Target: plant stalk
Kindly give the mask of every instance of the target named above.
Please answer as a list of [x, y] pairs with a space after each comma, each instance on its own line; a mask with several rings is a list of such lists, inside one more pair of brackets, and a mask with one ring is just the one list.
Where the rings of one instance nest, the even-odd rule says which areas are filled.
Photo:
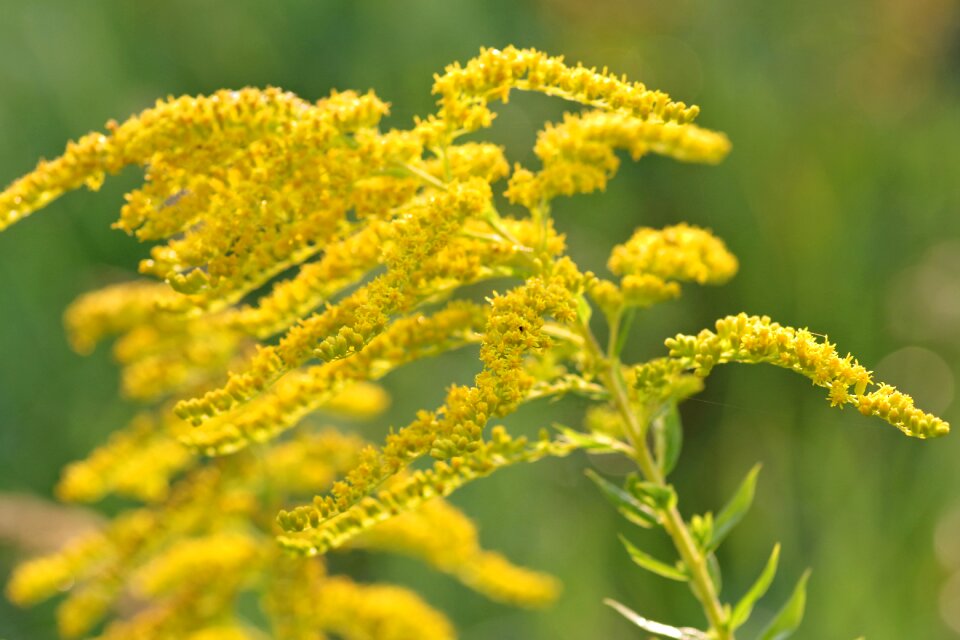
[[[729, 628], [727, 617], [709, 572], [706, 558], [697, 546], [681, 514], [676, 506], [661, 511], [663, 528], [671, 538], [680, 557], [690, 574], [691, 590], [701, 604], [714, 638], [718, 640], [735, 640]], [[655, 461], [645, 437], [645, 431], [631, 407], [622, 377], [619, 373], [620, 361], [615, 355], [605, 356], [590, 328], [580, 322], [580, 329], [588, 349], [599, 368], [600, 377], [610, 393], [613, 402], [627, 425], [626, 437], [634, 449], [633, 458], [645, 480], [662, 487], [667, 487], [665, 479]]]

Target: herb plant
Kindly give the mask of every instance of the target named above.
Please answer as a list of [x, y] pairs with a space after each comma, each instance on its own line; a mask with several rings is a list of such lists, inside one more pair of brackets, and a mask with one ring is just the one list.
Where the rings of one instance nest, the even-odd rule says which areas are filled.
[[[630, 458], [637, 470], [621, 485], [588, 471], [600, 490], [634, 526], [663, 529], [676, 548], [676, 560], [657, 559], [624, 537], [625, 557], [662, 578], [685, 582], [703, 608], [704, 620], [680, 627], [651, 621], [619, 602], [608, 603], [645, 631], [666, 638], [732, 640], [774, 579], [780, 549], [776, 545], [754, 586], [731, 605], [721, 600], [716, 550], [751, 505], [758, 469], [751, 470], [729, 503], [716, 514], [683, 516], [669, 478], [682, 447], [678, 403], [700, 391], [713, 368], [726, 363], [765, 363], [797, 372], [825, 390], [832, 406], [851, 406], [920, 439], [946, 434], [948, 427], [817, 334], [746, 314], [720, 319], [712, 330], [669, 338], [664, 356], [642, 363], [622, 363], [620, 354], [637, 313], [680, 294], [681, 284], [720, 285], [736, 274], [738, 261], [712, 232], [682, 223], [662, 229], [641, 228], [609, 254], [610, 278], [579, 270], [552, 224], [551, 203], [558, 198], [601, 191], [618, 170], [620, 150], [636, 160], [651, 152], [687, 162], [719, 163], [731, 148], [726, 136], [692, 124], [699, 110], [635, 82], [526, 49], [485, 50], [464, 66], [453, 64], [435, 79], [438, 110], [403, 130], [380, 130], [388, 106], [371, 93], [336, 92], [314, 104], [277, 89], [221, 91], [209, 96], [170, 98], [125, 122], [86, 136], [0, 193], [0, 230], [75, 188], [97, 189], [106, 176], [133, 164], [145, 168], [144, 185], [128, 194], [116, 227], [154, 245], [139, 267], [145, 279], [108, 286], [79, 298], [65, 314], [71, 344], [82, 353], [112, 335], [125, 396], [144, 403], [144, 410], [86, 459], [67, 466], [56, 491], [62, 500], [92, 502], [113, 494], [139, 501], [102, 530], [18, 567], [6, 590], [11, 600], [24, 606], [69, 591], [57, 610], [60, 631], [65, 638], [324, 638], [440, 639], [454, 637], [452, 624], [413, 593], [397, 586], [363, 585], [326, 571], [325, 554], [341, 548], [408, 554], [495, 600], [526, 606], [546, 605], [557, 595], [558, 581], [482, 548], [470, 519], [443, 499], [461, 486], [507, 466], [582, 449]], [[450, 385], [443, 406], [424, 409], [378, 444], [303, 420], [316, 411], [374, 416], [386, 403], [377, 381], [409, 362], [479, 344], [479, 370], [471, 386]], [[582, 108], [541, 129], [534, 148], [540, 167], [508, 166], [503, 149], [473, 136], [494, 124], [493, 104], [507, 101], [512, 90], [540, 92]], [[574, 393], [593, 401], [581, 429], [544, 429], [538, 440], [514, 436], [494, 423], [523, 404]], [[787, 638], [803, 616], [806, 574], [760, 639]], [[251, 591], [260, 598], [263, 622], [241, 618], [236, 603]], [[461, 293], [465, 286], [494, 282], [507, 288], [477, 301]], [[609, 339], [601, 345], [592, 329], [603, 322]]]

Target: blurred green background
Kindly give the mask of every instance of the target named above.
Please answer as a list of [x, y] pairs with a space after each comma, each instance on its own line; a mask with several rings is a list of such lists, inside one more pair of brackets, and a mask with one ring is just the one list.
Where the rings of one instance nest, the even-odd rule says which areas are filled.
[[[605, 195], [563, 201], [556, 214], [580, 266], [602, 270], [608, 250], [640, 224], [657, 226], [683, 220], [715, 229], [741, 259], [741, 275], [723, 289], [687, 289], [684, 297], [638, 319], [627, 358], [661, 354], [663, 337], [708, 326], [718, 316], [743, 310], [823, 332], [883, 377], [913, 393], [921, 406], [960, 424], [955, 392], [960, 342], [960, 4], [954, 0], [813, 0], [777, 4], [762, 0], [530, 0], [359, 2], [214, 0], [165, 2], [0, 0], [0, 182], [7, 183], [63, 149], [65, 141], [146, 107], [166, 94], [207, 93], [222, 87], [278, 85], [314, 100], [334, 88], [371, 88], [394, 105], [390, 123], [401, 127], [432, 107], [431, 76], [449, 62], [471, 58], [481, 46], [532, 46], [628, 75], [702, 107], [701, 124], [728, 132], [735, 152], [716, 169], [651, 158], [626, 166]], [[754, 462], [765, 463], [755, 508], [721, 551], [726, 599], [735, 600], [756, 576], [775, 540], [785, 544], [780, 576], [755, 618], [768, 619], [806, 566], [814, 569], [802, 638], [960, 638], [960, 438], [913, 442], [879, 421], [828, 408], [823, 392], [796, 376], [772, 368], [732, 367], [716, 371], [705, 393], [682, 408], [688, 439], [675, 479], [685, 514], [719, 507]], [[129, 171], [96, 193], [75, 193], [0, 236], [0, 490], [49, 496], [61, 465], [84, 455], [132, 412], [116, 398], [117, 377], [106, 348], [85, 359], [69, 352], [60, 325], [61, 311], [77, 294], [132, 271], [145, 249], [109, 226], [137, 175]], [[455, 620], [464, 638], [635, 638], [643, 636], [600, 602], [609, 595], [658, 620], [700, 626], [701, 615], [684, 588], [632, 567], [615, 534], [630, 530], [582, 476], [585, 464], [621, 472], [582, 455], [506, 471], [453, 497], [479, 523], [484, 544], [564, 579], [565, 595], [553, 610], [524, 613], [489, 603], [447, 580], [401, 560], [361, 567], [367, 576], [413, 585]], [[401, 424], [419, 405], [433, 406], [450, 380], [469, 378], [471, 362], [450, 357], [387, 381], [397, 398], [387, 422]], [[519, 95], [504, 109], [492, 135], [515, 160], [525, 160], [543, 119], [559, 117], [563, 104]], [[0, 637], [9, 640], [53, 639], [51, 606], [22, 611], [0, 600]], [[533, 431], [550, 420], [577, 421], [580, 403], [527, 408], [508, 422], [515, 431]], [[0, 548], [0, 578], [5, 579], [18, 553]], [[658, 537], [644, 544], [667, 550]]]

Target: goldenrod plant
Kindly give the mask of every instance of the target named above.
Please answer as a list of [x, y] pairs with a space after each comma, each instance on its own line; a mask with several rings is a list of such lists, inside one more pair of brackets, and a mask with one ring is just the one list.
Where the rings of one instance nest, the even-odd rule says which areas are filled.
[[[312, 104], [280, 89], [248, 89], [159, 101], [154, 108], [78, 140], [0, 193], [0, 229], [19, 221], [73, 188], [98, 189], [105, 177], [133, 164], [144, 168], [144, 185], [128, 194], [115, 226], [154, 246], [139, 266], [144, 279], [109, 286], [79, 298], [64, 316], [72, 345], [83, 353], [112, 336], [125, 395], [144, 404], [144, 410], [86, 459], [67, 466], [56, 492], [65, 501], [93, 502], [112, 494], [139, 501], [103, 529], [19, 567], [6, 587], [9, 599], [24, 606], [67, 592], [57, 611], [62, 637], [232, 639], [255, 638], [442, 639], [456, 635], [450, 622], [411, 591], [398, 586], [363, 584], [329, 573], [323, 557], [339, 550], [402, 553], [416, 558], [491, 598], [521, 606], [545, 606], [559, 593], [558, 581], [482, 548], [471, 520], [443, 499], [461, 486], [510, 465], [585, 450], [630, 458], [637, 470], [621, 484], [588, 473], [631, 524], [664, 530], [677, 551], [675, 560], [656, 559], [624, 536], [625, 558], [662, 577], [686, 583], [703, 608], [704, 620], [656, 623], [617, 601], [608, 603], [646, 632], [665, 638], [732, 640], [775, 578], [779, 546], [748, 593], [729, 603], [721, 598], [716, 550], [751, 505], [758, 474], [753, 470], [720, 512], [685, 516], [669, 479], [682, 445], [678, 403], [700, 391], [714, 366], [729, 363], [766, 363], [795, 371], [826, 390], [831, 406], [852, 406], [918, 439], [944, 435], [949, 428], [818, 334], [747, 313], [721, 319], [712, 330], [669, 338], [663, 356], [643, 363], [623, 363], [621, 353], [634, 318], [646, 308], [679, 296], [683, 284], [722, 285], [738, 271], [737, 259], [711, 231], [682, 223], [662, 229], [641, 228], [610, 253], [608, 277], [578, 269], [553, 224], [550, 207], [557, 198], [602, 191], [618, 170], [621, 150], [635, 160], [652, 153], [687, 162], [719, 163], [731, 148], [726, 136], [693, 124], [700, 110], [632, 81], [530, 49], [485, 49], [466, 65], [453, 64], [434, 79], [437, 110], [404, 130], [379, 127], [389, 107], [372, 93], [337, 92]], [[373, 416], [388, 403], [378, 380], [410, 362], [478, 344], [479, 369], [471, 385], [451, 385], [441, 406], [423, 409], [378, 445], [305, 419], [313, 414]], [[515, 89], [564, 99], [579, 109], [540, 130], [534, 149], [539, 167], [509, 166], [503, 149], [480, 138]], [[569, 393], [593, 402], [580, 429], [546, 425], [537, 439], [513, 435], [497, 422], [520, 406]], [[760, 639], [787, 638], [801, 622], [806, 573]], [[238, 616], [238, 599], [257, 593], [266, 624]], [[479, 301], [462, 290], [486, 283], [488, 295]], [[602, 345], [593, 332], [603, 322], [609, 339]]]

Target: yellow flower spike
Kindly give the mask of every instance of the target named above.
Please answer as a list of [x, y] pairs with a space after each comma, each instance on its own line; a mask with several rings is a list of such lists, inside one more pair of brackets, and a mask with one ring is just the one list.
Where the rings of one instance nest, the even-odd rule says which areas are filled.
[[[96, 189], [105, 173], [113, 174], [129, 164], [147, 164], [157, 153], [174, 154], [200, 167], [219, 154], [230, 155], [248, 141], [279, 130], [314, 107], [291, 94], [272, 88], [263, 90], [220, 91], [210, 96], [171, 98], [121, 124], [108, 123], [109, 134], [92, 133], [68, 145], [64, 155], [52, 161], [42, 161], [33, 172], [15, 182], [0, 194], [0, 230], [41, 208], [65, 192], [85, 185]], [[354, 126], [374, 124], [387, 109], [372, 96], [367, 96], [362, 104], [357, 103], [352, 117], [341, 117], [341, 123]], [[131, 229], [141, 223], [134, 219], [123, 224]], [[334, 113], [343, 113], [345, 104], [335, 104]]]
[[386, 478], [427, 453], [438, 458], [457, 456], [476, 447], [486, 423], [495, 416], [507, 414], [530, 395], [534, 380], [524, 367], [523, 356], [549, 346], [548, 338], [542, 331], [544, 319], [548, 315], [565, 324], [576, 318], [575, 295], [583, 286], [584, 277], [569, 259], [557, 261], [551, 276], [533, 278], [504, 295], [496, 295], [490, 301], [490, 308], [480, 352], [484, 368], [476, 377], [474, 387], [451, 387], [444, 406], [435, 412], [421, 411], [414, 421], [389, 436], [383, 449], [366, 464], [347, 474], [345, 481], [334, 486], [330, 496], [320, 499], [319, 508], [325, 518], [352, 506]]
[[105, 617], [116, 600], [120, 585], [116, 584], [111, 585], [95, 584], [94, 585], [74, 588], [69, 595], [56, 609], [57, 628], [61, 638], [78, 638], [87, 634]]
[[911, 398], [889, 385], [881, 384], [874, 391], [867, 391], [873, 383], [870, 373], [851, 356], [842, 358], [828, 341], [819, 342], [809, 330], [781, 326], [769, 318], [741, 314], [717, 320], [716, 332], [705, 330], [696, 336], [679, 335], [666, 341], [671, 357], [705, 377], [714, 366], [731, 362], [766, 363], [792, 370], [812, 380], [814, 384], [829, 389], [829, 399], [834, 406], [855, 405], [863, 414], [878, 416], [912, 437], [926, 438], [944, 435], [950, 431], [948, 423], [915, 407]]
[[436, 498], [426, 502], [414, 511], [407, 512], [378, 524], [351, 542], [350, 547], [405, 554], [422, 560], [439, 570], [452, 575], [474, 590], [494, 600], [514, 605], [535, 607], [550, 604], [559, 593], [559, 582], [551, 576], [516, 566], [499, 554], [484, 551], [479, 544], [476, 528], [468, 517], [442, 499]]
[[243, 534], [228, 531], [203, 537], [179, 540], [153, 559], [133, 576], [133, 584], [137, 593], [150, 597], [162, 596], [195, 584], [212, 586], [229, 575], [255, 573], [260, 545], [252, 538]]
[[548, 456], [566, 456], [576, 447], [572, 443], [541, 440], [529, 445], [525, 438], [513, 439], [500, 427], [493, 430], [489, 441], [480, 443], [469, 453], [436, 463], [428, 471], [418, 471], [404, 477], [398, 477], [374, 497], [366, 497], [337, 513], [332, 513], [324, 501], [290, 511], [282, 511], [278, 516], [278, 523], [289, 535], [279, 537], [280, 544], [291, 551], [312, 555], [340, 547], [376, 525], [400, 513], [417, 509], [425, 502], [436, 497], [445, 497], [468, 482], [488, 475], [501, 468], [523, 462], [533, 462]]
[[269, 337], [288, 328], [348, 286], [358, 281], [370, 270], [377, 266], [381, 258], [380, 246], [385, 240], [386, 231], [388, 226], [386, 222], [372, 222], [339, 241], [328, 244], [324, 249], [324, 254], [318, 261], [302, 265], [295, 276], [274, 285], [270, 292], [260, 299], [255, 304], [226, 310], [215, 322], [227, 328], [234, 328], [261, 339]]
[[582, 114], [566, 114], [561, 125], [549, 125], [538, 135], [535, 152], [544, 166], [536, 175], [524, 170], [515, 172], [506, 194], [511, 201], [531, 209], [558, 196], [570, 196], [604, 189], [619, 167], [619, 160], [613, 151], [624, 148], [635, 161], [650, 152], [689, 162], [717, 163], [729, 152], [730, 144], [726, 136], [688, 124], [645, 120], [628, 114], [595, 111]]
[[99, 341], [105, 337], [123, 332], [150, 321], [158, 312], [164, 303], [173, 300], [177, 295], [164, 284], [151, 281], [134, 281], [113, 285], [82, 295], [70, 305], [63, 316], [70, 344], [80, 354], [89, 354]]
[[127, 619], [111, 623], [97, 640], [126, 640], [133, 638], [148, 640], [166, 640], [170, 638], [183, 638], [198, 630], [211, 627], [234, 615], [233, 611], [234, 603], [241, 585], [224, 581], [217, 584], [216, 588], [189, 590], [159, 601], [139, 611]]
[[30, 560], [19, 565], [14, 571], [6, 587], [6, 595], [10, 601], [20, 606], [31, 605], [47, 599], [72, 585], [78, 575], [86, 571], [88, 567], [99, 561], [108, 551], [106, 541], [100, 533], [86, 535], [71, 542], [58, 553]]
[[167, 498], [171, 477], [186, 467], [194, 459], [188, 449], [170, 436], [166, 423], [175, 418], [170, 413], [158, 418], [148, 413], [143, 413], [134, 418], [126, 428], [113, 433], [106, 444], [98, 448], [84, 460], [72, 463], [65, 468], [56, 489], [57, 496], [63, 501], [94, 502], [109, 494], [121, 495], [148, 502], [155, 502]]
[[432, 316], [417, 314], [395, 321], [361, 351], [351, 357], [289, 373], [270, 390], [243, 406], [242, 410], [228, 412], [207, 421], [195, 428], [179, 429], [178, 434], [184, 443], [209, 455], [232, 453], [254, 442], [270, 440], [283, 431], [292, 427], [305, 415], [331, 401], [335, 401], [336, 395], [349, 384], [364, 380], [376, 380], [405, 363], [462, 346], [478, 339], [477, 334], [485, 318], [484, 309], [471, 303], [454, 302]]
[[532, 607], [543, 607], [552, 604], [560, 594], [561, 586], [560, 581], [550, 575], [516, 566], [498, 552], [482, 552], [473, 558], [460, 572], [460, 579], [468, 586], [494, 600], [515, 606]]
[[[287, 94], [249, 90], [237, 93], [223, 92], [209, 98], [179, 99], [128, 121], [103, 140], [97, 162], [109, 164], [112, 172], [129, 163], [150, 164], [147, 189], [132, 193], [119, 225], [148, 239], [175, 236], [167, 245], [155, 247], [140, 270], [168, 281], [175, 290], [191, 295], [195, 304], [208, 305], [223, 298], [231, 303], [266, 282], [269, 278], [315, 254], [338, 230], [344, 221], [350, 184], [396, 160], [389, 154], [398, 152], [400, 160], [419, 156], [420, 150], [408, 134], [387, 134], [383, 140], [363, 135], [386, 110], [374, 97], [340, 93], [311, 107]], [[22, 201], [37, 175], [46, 175], [42, 169], [0, 194], [0, 212], [6, 195], [13, 201]], [[271, 121], [263, 101], [296, 102]], [[188, 134], [175, 134], [170, 127], [179, 121], [190, 134], [201, 135], [202, 145]], [[245, 109], [221, 111], [221, 102], [245, 102]], [[57, 162], [75, 164], [70, 151]], [[67, 175], [65, 188], [77, 187]], [[357, 136], [357, 144], [347, 143], [348, 136]], [[247, 122], [265, 117], [266, 122]]]
[[225, 502], [218, 494], [220, 475], [216, 469], [206, 468], [196, 470], [175, 488], [166, 502], [154, 510], [144, 508], [126, 512], [113, 520], [104, 531], [87, 536], [69, 544], [59, 552], [24, 563], [16, 570], [7, 586], [8, 597], [16, 603], [29, 604], [54, 596], [61, 588], [76, 584], [85, 590], [77, 594], [78, 603], [66, 605], [66, 618], [75, 621], [86, 619], [83, 614], [92, 610], [82, 603], [102, 602], [108, 593], [115, 599], [122, 592], [123, 581], [136, 564], [145, 547], [162, 544], [167, 540], [204, 526], [215, 518], [223, 522], [230, 515]]
[[414, 199], [421, 182], [414, 178], [399, 178], [392, 176], [379, 175], [357, 180], [353, 185], [350, 195], [349, 205], [359, 219], [381, 217], [384, 213], [400, 207]]
[[479, 215], [488, 205], [490, 198], [489, 187], [484, 183], [474, 180], [457, 185], [448, 192], [433, 197], [410, 216], [396, 222], [392, 249], [386, 255], [387, 272], [349, 296], [338, 304], [308, 318], [288, 332], [276, 347], [262, 347], [244, 372], [231, 374], [226, 385], [199, 398], [180, 402], [177, 408], [178, 415], [197, 424], [226, 411], [262, 392], [281, 375], [316, 357], [326, 361], [339, 359], [358, 351], [372, 338], [382, 331], [392, 315], [409, 310], [418, 302], [416, 280], [418, 269], [449, 241], [467, 217]]
[[346, 640], [366, 640], [374, 638], [378, 640], [453, 640], [455, 634], [452, 625], [443, 615], [431, 607], [413, 592], [401, 587], [385, 585], [360, 585], [344, 577], [328, 578], [319, 584], [313, 594], [315, 609], [313, 618], [317, 627]]
[[188, 318], [159, 311], [151, 321], [129, 331], [117, 340], [113, 348], [115, 360], [122, 366], [121, 391], [127, 397], [147, 402], [157, 400], [176, 393], [196, 393], [198, 389], [207, 388], [222, 375], [223, 370], [251, 351], [252, 341], [236, 331], [217, 327], [213, 318], [204, 317]]
[[433, 92], [439, 96], [440, 118], [449, 128], [471, 131], [490, 125], [494, 117], [487, 105], [494, 100], [508, 101], [511, 89], [534, 91], [610, 111], [621, 112], [643, 120], [669, 122], [684, 124], [693, 120], [700, 110], [696, 107], [689, 107], [681, 102], [672, 102], [666, 93], [649, 90], [639, 82], [629, 82], [612, 74], [578, 66], [570, 67], [559, 57], [551, 57], [532, 49], [520, 49], [510, 46], [502, 50], [482, 48], [480, 55], [463, 65], [453, 64], [448, 66], [443, 75], [435, 76]]

